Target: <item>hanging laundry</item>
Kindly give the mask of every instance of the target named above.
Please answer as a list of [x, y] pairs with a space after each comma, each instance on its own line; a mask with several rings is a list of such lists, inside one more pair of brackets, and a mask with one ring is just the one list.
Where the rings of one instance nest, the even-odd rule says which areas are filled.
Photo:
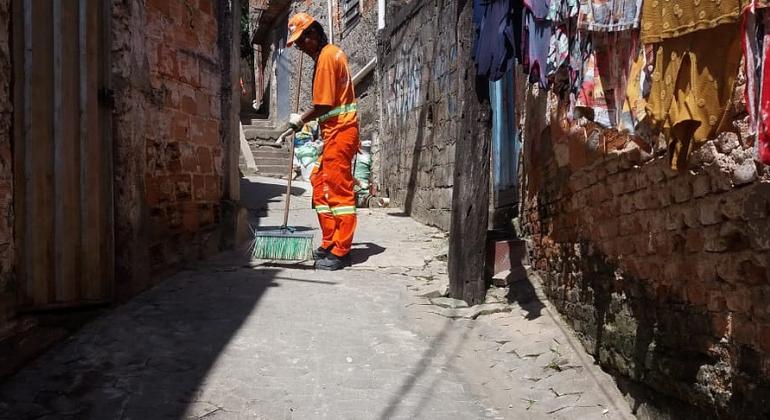
[[535, 19], [541, 20], [547, 20], [551, 7], [551, 2], [560, 0], [523, 0], [524, 6], [533, 14]]
[[641, 41], [646, 44], [661, 42], [666, 39], [682, 36], [700, 30], [714, 28], [722, 24], [736, 22], [747, 0], [646, 0], [643, 4], [641, 32]]
[[550, 42], [549, 51], [546, 69], [546, 76], [550, 76], [556, 73], [559, 68], [569, 63], [570, 51], [570, 29], [568, 25], [553, 26]]
[[474, 0], [473, 7], [473, 19], [477, 34], [473, 57], [476, 64], [477, 75], [488, 78], [493, 81], [499, 80], [514, 63], [517, 42], [515, 38], [516, 30], [512, 16], [512, 5], [517, 5], [520, 10], [520, 0]]
[[642, 5], [642, 0], [580, 0], [578, 23], [580, 29], [594, 31], [620, 31], [638, 28]]
[[549, 11], [547, 17], [548, 20], [558, 23], [565, 22], [578, 15], [578, 0], [551, 0], [549, 4]]
[[529, 74], [530, 83], [539, 82], [540, 86], [544, 88], [548, 86], [547, 72], [548, 70], [547, 66], [551, 44], [552, 28], [552, 23], [545, 19], [538, 19], [529, 9], [524, 12], [524, 32], [523, 37], [524, 49], [523, 64], [525, 72]]
[[[557, 73], [560, 69], [565, 68], [569, 70], [570, 57], [572, 42], [576, 39], [577, 33], [576, 19], [577, 15], [577, 0], [551, 0], [547, 20], [551, 22], [552, 26], [552, 33], [550, 41], [549, 54], [547, 66], [546, 75], [549, 79]], [[558, 74], [554, 83], [554, 89], [559, 92], [565, 89], [560, 86], [563, 82], [568, 84], [573, 81], [574, 74], [570, 71]]]
[[[615, 127], [633, 132], [636, 124], [636, 119], [631, 113], [631, 107], [627, 105], [627, 92], [631, 75], [632, 66], [637, 60], [639, 55], [638, 40], [638, 33], [634, 30], [615, 32], [590, 32], [590, 39], [584, 46], [585, 57], [581, 83], [576, 100], [576, 111], [604, 127]], [[631, 94], [635, 99], [641, 97], [641, 92]], [[638, 89], [638, 84], [634, 83], [630, 85]]]
[[743, 47], [745, 59], [745, 70], [747, 81], [745, 93], [746, 106], [750, 117], [752, 134], [756, 135], [755, 150], [758, 157], [764, 164], [770, 164], [770, 11], [767, 7], [767, 2], [760, 2], [763, 3], [747, 9], [744, 16], [743, 31]]
[[730, 102], [741, 56], [739, 24], [729, 23], [675, 38], [665, 40], [657, 48], [648, 107], [653, 121], [669, 134], [669, 149], [671, 153], [671, 167], [676, 170], [685, 168], [690, 153], [706, 141], [729, 127], [729, 119], [726, 115], [727, 106]]
[[640, 38], [644, 44], [657, 43], [648, 108], [653, 122], [668, 134], [672, 169], [684, 169], [691, 152], [708, 139], [728, 128], [727, 106], [730, 102], [741, 56], [740, 39], [740, 29], [737, 22], [745, 0], [724, 0], [714, 1], [698, 0], [688, 1], [648, 0], [643, 3], [643, 7]]

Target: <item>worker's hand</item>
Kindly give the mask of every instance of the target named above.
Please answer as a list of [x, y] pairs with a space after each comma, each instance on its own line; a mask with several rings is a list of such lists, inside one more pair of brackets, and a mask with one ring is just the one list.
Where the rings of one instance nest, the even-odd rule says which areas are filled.
[[288, 126], [295, 132], [299, 132], [302, 128], [304, 124], [303, 124], [301, 115], [296, 113], [292, 113], [289, 118], [289, 121]]

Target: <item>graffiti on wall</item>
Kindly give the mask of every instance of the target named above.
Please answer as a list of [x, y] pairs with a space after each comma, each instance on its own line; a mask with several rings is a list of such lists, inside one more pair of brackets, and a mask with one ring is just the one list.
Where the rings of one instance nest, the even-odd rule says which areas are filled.
[[436, 52], [433, 65], [432, 77], [436, 86], [436, 98], [443, 98], [446, 102], [448, 115], [451, 116], [455, 113], [455, 96], [452, 92], [452, 77], [456, 65], [457, 57], [457, 47], [451, 37], [438, 37]]
[[403, 44], [395, 54], [394, 64], [388, 69], [385, 92], [387, 92], [386, 107], [387, 116], [390, 123], [399, 122], [404, 122], [409, 112], [421, 104], [422, 71], [423, 62], [421, 45], [416, 40], [410, 44]]

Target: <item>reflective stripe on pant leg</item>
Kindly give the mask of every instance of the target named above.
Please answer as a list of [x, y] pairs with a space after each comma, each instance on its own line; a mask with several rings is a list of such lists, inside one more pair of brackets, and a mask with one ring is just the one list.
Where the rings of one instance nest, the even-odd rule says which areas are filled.
[[354, 206], [338, 206], [331, 208], [331, 212], [336, 216], [343, 215], [356, 214], [356, 207]]

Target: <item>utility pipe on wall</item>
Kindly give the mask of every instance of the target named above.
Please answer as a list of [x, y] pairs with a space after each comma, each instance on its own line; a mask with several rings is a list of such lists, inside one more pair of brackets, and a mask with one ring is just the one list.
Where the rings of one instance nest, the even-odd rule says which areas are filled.
[[378, 30], [381, 30], [385, 28], [385, 12], [386, 0], [378, 0]]
[[329, 38], [329, 43], [334, 44], [334, 29], [333, 6], [333, 0], [327, 0], [328, 12], [328, 16]]

